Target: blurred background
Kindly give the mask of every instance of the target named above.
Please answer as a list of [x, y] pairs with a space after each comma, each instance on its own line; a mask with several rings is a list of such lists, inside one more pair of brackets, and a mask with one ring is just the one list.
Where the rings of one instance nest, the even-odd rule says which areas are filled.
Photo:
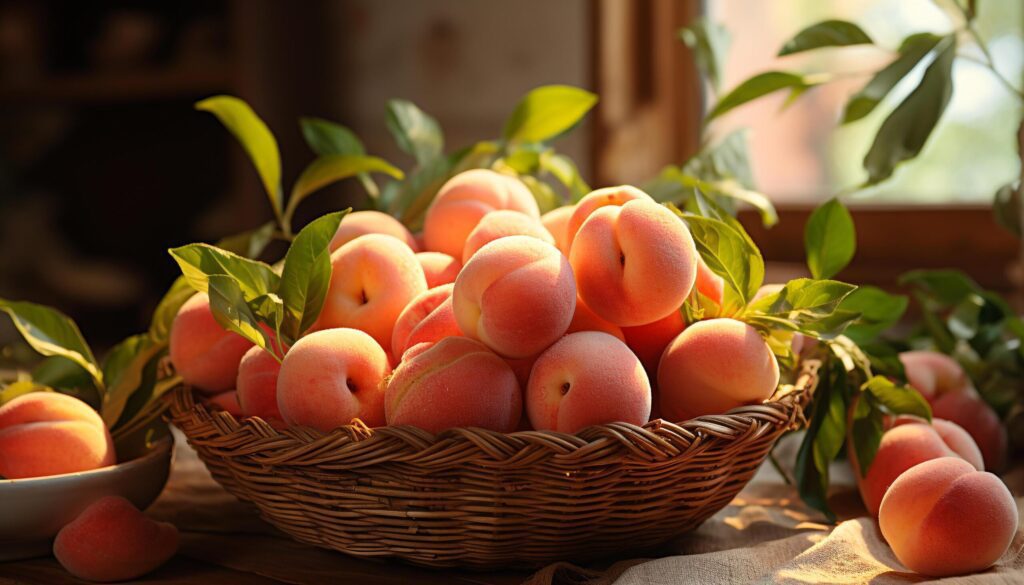
[[[841, 70], [848, 79], [809, 92], [797, 106], [782, 109], [784, 95], [772, 96], [732, 111], [709, 128], [711, 137], [748, 127], [754, 179], [780, 210], [780, 224], [766, 230], [751, 211], [740, 214], [770, 262], [770, 279], [794, 277], [803, 261], [802, 229], [810, 208], [863, 180], [862, 158], [884, 117], [912, 89], [921, 70], [905, 79], [869, 117], [836, 129], [844, 103], [893, 53], [876, 47], [816, 51], [783, 59], [774, 57], [780, 45], [803, 27], [828, 17], [854, 21], [887, 48], [914, 31], [947, 32], [954, 26], [942, 1], [926, 0], [704, 0], [521, 0], [514, 2], [466, 0], [306, 0], [301, 3], [260, 0], [111, 1], [100, 3], [0, 0], [0, 296], [54, 305], [71, 315], [100, 349], [146, 326], [151, 310], [179, 271], [165, 249], [193, 241], [210, 241], [257, 226], [271, 217], [255, 172], [235, 141], [214, 117], [191, 108], [201, 98], [226, 92], [243, 98], [264, 118], [280, 142], [286, 185], [315, 157], [302, 140], [297, 120], [310, 114], [343, 123], [358, 133], [371, 154], [408, 164], [384, 128], [385, 101], [408, 98], [440, 121], [450, 150], [501, 134], [502, 123], [522, 95], [538, 85], [562, 83], [598, 92], [601, 102], [584, 125], [558, 144], [593, 186], [647, 181], [667, 164], [681, 164], [701, 147], [702, 113], [715, 97], [703, 83], [677, 30], [702, 15], [730, 31], [731, 45], [723, 76], [724, 90], [766, 69]], [[1020, 176], [1021, 104], [984, 66], [957, 59], [953, 100], [919, 158], [902, 166], [890, 182], [846, 196], [858, 226], [858, 258], [839, 278], [891, 286], [902, 271], [920, 267], [964, 268], [982, 284], [1012, 294], [1019, 289], [1019, 242], [992, 221], [991, 200], [998, 187]], [[1010, 0], [980, 1], [977, 24], [1002, 75], [1019, 85], [1024, 77], [1024, 3]], [[315, 194], [300, 219], [360, 202], [357, 185], [351, 181]], [[12, 338], [6, 319], [0, 326], [0, 347]]]

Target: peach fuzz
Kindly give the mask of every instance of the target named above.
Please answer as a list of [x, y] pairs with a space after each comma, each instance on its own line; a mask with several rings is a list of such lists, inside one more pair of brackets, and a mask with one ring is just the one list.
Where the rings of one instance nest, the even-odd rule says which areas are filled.
[[185, 383], [207, 393], [213, 394], [225, 391], [234, 387], [241, 358], [254, 344], [235, 333], [226, 330], [216, 321], [210, 308], [208, 294], [198, 292], [181, 306], [172, 324], [169, 339], [169, 349], [170, 359], [177, 373]]
[[532, 426], [538, 430], [554, 430], [567, 433], [575, 433], [588, 426], [613, 422], [626, 422], [641, 426], [648, 421], [651, 410], [651, 389], [649, 381], [641, 363], [623, 342], [610, 335], [600, 332], [580, 332], [567, 335], [553, 345], [538, 358], [533, 367], [526, 394], [526, 410]]
[[357, 418], [372, 427], [384, 425], [384, 395], [385, 379], [391, 372], [388, 356], [372, 337], [357, 329], [341, 328], [317, 331], [298, 340], [286, 354], [279, 373], [277, 387], [278, 407], [284, 421], [290, 425], [306, 426], [325, 432], [347, 424]]
[[617, 326], [603, 319], [595, 313], [577, 296], [576, 304], [572, 319], [566, 333], [573, 333], [587, 331], [599, 331], [612, 335], [621, 341], [625, 341], [623, 330]]
[[579, 230], [583, 224], [597, 209], [610, 206], [620, 207], [633, 200], [644, 200], [653, 202], [649, 195], [641, 190], [629, 185], [623, 185], [598, 189], [583, 197], [575, 206], [572, 214], [567, 221], [565, 229], [565, 248], [571, 252], [571, 247]]
[[393, 329], [398, 316], [413, 298], [427, 290], [426, 277], [412, 250], [394, 238], [378, 234], [369, 234], [347, 243], [331, 254], [332, 272], [327, 298], [314, 329], [324, 329], [346, 327], [358, 329], [367, 332], [384, 348], [390, 348]]
[[240, 364], [236, 387], [239, 406], [243, 416], [252, 417], [258, 417], [268, 421], [275, 420], [283, 420], [277, 404], [277, 383], [281, 365], [273, 355], [259, 347], [255, 346], [244, 355]]
[[865, 476], [860, 474], [855, 457], [851, 457], [862, 499], [871, 516], [878, 516], [879, 507], [886, 492], [899, 475], [919, 463], [941, 457], [957, 457], [968, 460], [968, 464], [979, 469], [983, 468], [977, 449], [963, 431], [952, 425], [938, 425], [934, 427], [923, 422], [896, 425], [884, 433], [875, 456]]
[[656, 377], [659, 362], [666, 347], [674, 339], [685, 329], [685, 324], [680, 310], [674, 310], [666, 316], [651, 323], [632, 327], [624, 327], [622, 330], [625, 342], [640, 360], [646, 371]]
[[98, 413], [80, 399], [54, 392], [34, 392], [17, 397], [0, 407], [0, 477], [8, 479], [21, 479], [86, 471], [116, 464], [116, 456], [110, 434]]
[[243, 416], [238, 397], [237, 391], [231, 391], [223, 392], [209, 397], [209, 402], [215, 405], [224, 411], [236, 417]]
[[530, 236], [546, 242], [555, 246], [555, 240], [551, 235], [537, 219], [516, 211], [506, 210], [498, 210], [486, 214], [469, 234], [463, 249], [462, 260], [463, 265], [484, 245], [500, 238], [516, 235]]
[[698, 254], [689, 231], [682, 221], [666, 208], [649, 200], [632, 200], [620, 207], [610, 206], [598, 208], [583, 224], [572, 243], [570, 254], [570, 262], [575, 275], [580, 297], [596, 314], [621, 327], [644, 325], [662, 318], [682, 305], [693, 288], [696, 278]]
[[763, 402], [773, 394], [779, 382], [780, 375], [778, 363], [765, 341], [757, 331], [745, 323], [733, 319], [721, 318], [693, 323], [668, 344], [660, 360], [657, 374], [660, 412], [662, 418], [675, 422], [710, 414], [720, 414], [738, 406]]
[[460, 259], [466, 240], [481, 219], [489, 212], [504, 209], [518, 211], [534, 218], [540, 218], [539, 208], [530, 190], [517, 178], [486, 169], [473, 169], [461, 173], [448, 180], [440, 189], [427, 211], [424, 226], [424, 240], [427, 250], [441, 252]]
[[933, 400], [932, 405], [933, 415], [952, 421], [962, 427], [974, 439], [984, 459], [985, 469], [998, 472], [1005, 467], [1008, 451], [1008, 436], [1006, 430], [995, 411], [973, 391], [969, 393], [957, 392], [944, 394]]
[[335, 234], [329, 244], [329, 250], [333, 252], [350, 241], [367, 234], [379, 234], [391, 236], [403, 242], [414, 252], [418, 252], [420, 248], [411, 232], [398, 219], [379, 211], [365, 210], [349, 213], [343, 218]]
[[438, 252], [421, 252], [416, 254], [416, 258], [423, 270], [427, 283], [428, 289], [437, 287], [446, 284], [454, 283], [455, 280], [462, 267], [462, 263], [449, 255]]
[[555, 240], [555, 244], [564, 255], [568, 256], [569, 252], [569, 248], [567, 236], [568, 228], [568, 222], [575, 210], [575, 205], [567, 205], [552, 210], [542, 215], [540, 218], [541, 223], [547, 230]]
[[397, 319], [392, 337], [392, 356], [400, 360], [407, 349], [419, 343], [434, 342], [446, 337], [463, 335], [455, 320], [451, 298], [454, 285], [448, 284], [425, 291], [410, 302]]
[[940, 577], [979, 572], [995, 564], [1008, 549], [1016, 533], [1019, 519], [1016, 503], [1010, 492], [998, 477], [990, 473], [978, 471], [968, 463], [956, 457], [942, 457], [918, 464], [901, 475], [895, 480], [882, 501], [879, 513], [879, 523], [882, 534], [901, 563], [917, 573], [934, 577]]
[[58, 533], [53, 546], [54, 556], [67, 571], [79, 579], [98, 582], [123, 581], [140, 577], [158, 568], [174, 555], [178, 547], [178, 531], [172, 524], [150, 520], [127, 500], [118, 496], [107, 496], [92, 503], [81, 514]]
[[573, 317], [576, 301], [576, 287], [568, 260], [552, 245], [528, 236], [510, 236], [493, 241], [481, 248], [465, 266], [455, 282], [452, 299], [457, 324], [466, 336], [481, 341], [504, 358], [522, 358], [538, 354], [560, 338], [566, 331]]
[[385, 408], [388, 425], [412, 425], [436, 434], [448, 428], [463, 427], [477, 427], [500, 432], [513, 432], [518, 425], [522, 414], [522, 399], [520, 387], [512, 370], [504, 361], [479, 342], [463, 337], [450, 337], [435, 343], [419, 344], [408, 350], [403, 361], [395, 371], [387, 386]]

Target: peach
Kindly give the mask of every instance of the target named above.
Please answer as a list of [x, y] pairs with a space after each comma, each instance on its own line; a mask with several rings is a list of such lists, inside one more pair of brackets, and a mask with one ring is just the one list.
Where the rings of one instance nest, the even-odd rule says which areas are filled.
[[406, 352], [405, 358], [395, 371], [387, 386], [385, 404], [386, 419], [389, 425], [412, 425], [436, 434], [448, 428], [461, 427], [477, 427], [500, 432], [511, 432], [516, 429], [522, 414], [522, 400], [521, 391], [511, 368], [500, 358], [479, 342], [463, 337], [449, 337], [435, 343], [418, 344]]
[[568, 222], [575, 210], [575, 205], [569, 205], [554, 209], [542, 215], [540, 218], [542, 224], [555, 240], [555, 244], [564, 255], [569, 256], [569, 244], [567, 236], [568, 226]]
[[103, 421], [95, 410], [77, 398], [54, 392], [34, 392], [17, 397], [0, 407], [0, 478], [18, 479], [87, 471], [116, 464], [116, 456], [111, 437]]
[[622, 332], [626, 343], [643, 364], [646, 371], [652, 376], [656, 376], [658, 365], [665, 348], [674, 339], [686, 328], [681, 311], [675, 310], [666, 316], [651, 323], [632, 327], [623, 327]]
[[946, 355], [935, 351], [919, 350], [899, 353], [899, 358], [903, 365], [909, 384], [930, 401], [942, 394], [969, 391], [972, 387], [970, 380], [958, 362]]
[[329, 244], [329, 249], [332, 253], [350, 241], [367, 234], [381, 234], [391, 236], [406, 244], [416, 253], [420, 249], [412, 233], [398, 219], [379, 211], [366, 210], [349, 213], [343, 218], [335, 234]]
[[397, 319], [392, 337], [392, 355], [400, 360], [407, 349], [419, 343], [440, 341], [443, 337], [461, 336], [462, 333], [456, 322], [451, 299], [454, 285], [448, 284], [425, 291], [410, 302]]
[[612, 335], [621, 341], [625, 341], [623, 330], [617, 326], [603, 319], [586, 306], [581, 299], [577, 297], [575, 310], [571, 321], [566, 333], [572, 333], [586, 331], [600, 331]]
[[1017, 531], [1019, 517], [1015, 500], [1005, 485], [994, 474], [978, 471], [968, 463], [956, 457], [942, 457], [923, 462], [911, 468], [896, 479], [882, 500], [879, 513], [879, 523], [882, 534], [901, 563], [915, 572], [934, 577], [939, 577], [979, 572], [995, 564], [1008, 549]]
[[738, 406], [763, 402], [773, 394], [779, 382], [780, 374], [778, 363], [765, 341], [756, 330], [743, 322], [725, 318], [697, 322], [689, 326], [667, 345], [660, 360], [657, 373], [660, 411], [663, 418], [676, 422], [707, 414], [720, 414]]
[[53, 550], [54, 556], [67, 571], [79, 579], [100, 582], [123, 581], [140, 577], [158, 568], [174, 555], [178, 547], [178, 531], [172, 524], [150, 520], [127, 500], [118, 496], [106, 496], [92, 503], [74, 520], [62, 528], [54, 541]]
[[176, 371], [185, 383], [207, 393], [215, 394], [233, 388], [242, 356], [253, 346], [251, 342], [233, 332], [227, 331], [216, 321], [210, 308], [208, 294], [198, 292], [181, 306], [172, 324], [169, 339], [170, 359]]
[[998, 472], [1005, 466], [1008, 450], [1008, 438], [1006, 430], [995, 411], [972, 391], [942, 394], [932, 402], [933, 415], [952, 421], [962, 427], [974, 439], [983, 456], [985, 469]]
[[535, 218], [516, 211], [508, 210], [498, 210], [486, 214], [469, 234], [463, 249], [462, 260], [463, 265], [484, 245], [497, 239], [514, 235], [530, 236], [554, 245], [555, 240], [539, 221]]
[[653, 202], [649, 195], [641, 190], [629, 185], [608, 187], [595, 190], [582, 198], [575, 206], [572, 214], [566, 223], [565, 232], [565, 241], [566, 249], [571, 251], [571, 247], [579, 230], [583, 224], [597, 209], [610, 206], [620, 207], [629, 201], [642, 200]]
[[596, 313], [610, 322], [623, 327], [643, 325], [660, 319], [682, 306], [693, 287], [696, 278], [698, 254], [690, 233], [682, 221], [666, 208], [650, 200], [630, 200], [620, 207], [608, 206], [597, 208], [579, 229], [571, 246], [570, 261], [576, 279], [580, 297]]
[[575, 310], [576, 288], [568, 260], [551, 244], [526, 236], [510, 236], [493, 241], [481, 248], [464, 267], [455, 283], [452, 299], [457, 324], [466, 336], [480, 341], [505, 358], [522, 358], [537, 354], [552, 344], [566, 332]]
[[273, 420], [283, 420], [277, 404], [277, 383], [281, 365], [270, 353], [258, 347], [253, 347], [243, 357], [240, 364], [236, 385], [238, 402], [242, 415], [248, 417], [258, 417], [268, 421]]
[[466, 240], [479, 221], [489, 212], [504, 209], [521, 212], [538, 219], [540, 215], [537, 203], [529, 189], [517, 178], [486, 169], [473, 169], [461, 173], [451, 178], [442, 186], [427, 211], [424, 226], [424, 241], [428, 250], [441, 252], [460, 259]]
[[932, 426], [923, 421], [896, 425], [884, 433], [875, 456], [870, 465], [866, 475], [861, 475], [860, 470], [855, 468], [859, 490], [866, 508], [872, 516], [877, 516], [884, 494], [900, 474], [922, 462], [941, 457], [960, 457], [979, 470], [983, 468], [977, 448], [963, 430], [950, 423]]
[[416, 254], [416, 258], [424, 272], [428, 289], [447, 284], [453, 283], [461, 270], [462, 264], [457, 259], [439, 252], [421, 252]]
[[513, 371], [521, 388], [525, 389], [528, 385], [533, 366], [540, 355], [534, 355], [525, 358], [509, 359], [505, 359], [505, 361]]
[[358, 329], [367, 332], [384, 348], [390, 348], [393, 329], [398, 316], [411, 300], [428, 289], [424, 272], [411, 249], [394, 238], [379, 234], [369, 234], [348, 242], [330, 255], [333, 269], [327, 299], [314, 329], [324, 329], [346, 327]]
[[214, 395], [209, 398], [209, 402], [215, 405], [222, 410], [236, 417], [241, 417], [243, 414], [239, 403], [237, 391], [232, 390]]
[[539, 357], [533, 367], [526, 394], [526, 410], [532, 426], [538, 430], [554, 430], [567, 433], [575, 433], [588, 426], [613, 422], [624, 422], [641, 425], [647, 422], [651, 411], [651, 390], [649, 381], [641, 363], [628, 347], [620, 340], [603, 332], [584, 331], [567, 335], [554, 344]]
[[697, 269], [694, 287], [701, 294], [720, 306], [722, 305], [724, 296], [724, 279], [713, 272], [698, 254], [697, 257]]
[[284, 421], [289, 424], [306, 426], [325, 432], [347, 424], [357, 418], [372, 427], [384, 425], [384, 400], [385, 378], [392, 372], [387, 354], [374, 339], [363, 331], [347, 328], [319, 330], [298, 340], [287, 353], [281, 366], [277, 384], [278, 407]]

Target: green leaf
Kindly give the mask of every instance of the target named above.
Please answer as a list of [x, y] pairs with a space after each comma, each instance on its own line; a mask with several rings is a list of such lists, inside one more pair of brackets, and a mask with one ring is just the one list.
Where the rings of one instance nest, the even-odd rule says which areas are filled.
[[871, 406], [867, 396], [862, 396], [860, 402], [868, 405], [863, 416], [855, 418], [852, 430], [852, 436], [853, 446], [860, 469], [861, 476], [866, 475], [876, 455], [884, 430], [884, 413], [876, 407]]
[[163, 342], [168, 340], [173, 322], [181, 306], [196, 292], [184, 276], [178, 276], [157, 306], [153, 314], [149, 330], [149, 335], [154, 341]]
[[31, 372], [31, 379], [36, 383], [51, 387], [62, 392], [78, 396], [98, 409], [100, 397], [94, 379], [89, 372], [76, 362], [61, 356], [51, 356], [42, 360]]
[[562, 200], [554, 191], [551, 186], [533, 176], [527, 175], [518, 177], [527, 187], [532, 193], [541, 213], [545, 213], [564, 204]]
[[194, 289], [201, 292], [208, 292], [208, 282], [213, 275], [229, 275], [237, 281], [237, 285], [247, 298], [254, 298], [277, 289], [280, 278], [268, 264], [245, 258], [207, 244], [197, 243], [168, 250], [179, 265], [185, 278]]
[[391, 207], [392, 214], [397, 216], [409, 229], [414, 229], [421, 224], [426, 212], [437, 193], [449, 176], [450, 164], [448, 160], [441, 158], [420, 167], [411, 173], [408, 179], [399, 183], [391, 183], [387, 187], [395, 186], [396, 191], [394, 195], [389, 195], [394, 201]]
[[723, 278], [726, 288], [723, 301], [723, 308], [736, 309], [743, 308], [754, 296], [764, 279], [764, 262], [760, 252], [748, 239], [724, 222], [720, 220], [690, 215], [682, 215], [689, 228], [697, 248], [703, 260], [712, 271]]
[[981, 288], [969, 277], [961, 271], [946, 269], [942, 270], [916, 270], [905, 273], [899, 278], [899, 284], [906, 286], [912, 286], [918, 289], [942, 305], [951, 306], [960, 303], [973, 294], [981, 292]]
[[77, 326], [68, 316], [54, 308], [27, 302], [11, 301], [0, 298], [0, 311], [7, 313], [11, 318], [13, 323], [26, 342], [36, 351], [45, 356], [58, 356], [66, 358], [76, 363], [89, 373], [98, 389], [105, 388], [102, 373], [95, 358]]
[[576, 87], [561, 85], [550, 85], [536, 88], [527, 93], [518, 104], [504, 126], [503, 138], [510, 142], [542, 142], [557, 137], [576, 125], [599, 100], [595, 94]]
[[1022, 188], [1020, 182], [1005, 184], [997, 190], [993, 204], [993, 212], [996, 222], [1018, 238], [1022, 238], [1021, 217], [1021, 198]]
[[216, 116], [225, 127], [235, 136], [246, 152], [256, 169], [277, 216], [281, 215], [283, 204], [283, 196], [281, 180], [281, 163], [278, 145], [271, 131], [246, 102], [234, 96], [221, 95], [205, 99], [195, 104], [195, 109], [209, 112]]
[[20, 396], [35, 392], [52, 392], [54, 389], [31, 380], [18, 380], [0, 388], [0, 407]]
[[857, 288], [853, 285], [830, 280], [796, 279], [788, 283], [779, 291], [762, 298], [749, 305], [743, 317], [753, 324], [760, 324], [769, 330], [780, 327], [802, 332], [823, 339], [829, 339], [842, 333], [849, 324], [859, 317], [858, 313], [839, 309], [844, 299]]
[[444, 138], [440, 126], [436, 120], [421, 110], [410, 101], [395, 99], [388, 101], [386, 123], [388, 129], [394, 137], [399, 147], [405, 152], [412, 155], [421, 166], [443, 156]]
[[907, 414], [930, 420], [932, 416], [931, 409], [928, 403], [920, 393], [912, 387], [903, 385], [897, 385], [889, 379], [883, 376], [874, 376], [862, 385], [861, 390], [870, 393], [880, 405], [884, 406], [891, 414]]
[[285, 216], [290, 219], [295, 209], [304, 199], [314, 192], [332, 183], [355, 176], [372, 172], [386, 173], [396, 179], [404, 178], [403, 172], [386, 161], [377, 157], [370, 156], [324, 155], [314, 160], [302, 173], [293, 187]]
[[759, 74], [746, 80], [720, 99], [707, 116], [707, 122], [741, 105], [768, 94], [784, 89], [799, 89], [804, 90], [816, 85], [803, 76], [795, 73], [776, 71], [772, 71]]
[[329, 244], [343, 218], [349, 212], [347, 210], [325, 215], [313, 221], [300, 231], [292, 243], [286, 255], [279, 292], [285, 308], [282, 332], [292, 339], [298, 339], [317, 319], [326, 299], [332, 273]]
[[577, 202], [590, 192], [591, 188], [583, 179], [576, 165], [571, 158], [565, 155], [556, 153], [552, 150], [547, 150], [539, 157], [539, 165], [541, 169], [551, 173], [568, 190], [570, 201]]
[[846, 124], [860, 119], [868, 115], [897, 84], [932, 50], [942, 37], [929, 33], [919, 33], [906, 38], [903, 42], [898, 57], [884, 68], [877, 72], [865, 87], [851, 97], [847, 104], [843, 117], [842, 123]]
[[876, 287], [862, 285], [845, 298], [838, 308], [844, 310], [859, 313], [861, 317], [846, 329], [844, 334], [857, 343], [862, 345], [874, 339], [882, 332], [894, 325], [901, 319], [907, 308], [909, 303], [908, 297], [901, 295], [892, 295]]
[[120, 418], [129, 399], [142, 383], [143, 371], [149, 361], [164, 349], [166, 345], [153, 341], [147, 334], [139, 334], [126, 339], [114, 347], [107, 356], [103, 364], [103, 372], [107, 388], [100, 411], [102, 417], [108, 428], [112, 428]]
[[836, 197], [816, 209], [811, 215], [805, 228], [805, 247], [808, 266], [812, 275], [819, 279], [830, 278], [842, 270], [853, 258], [856, 248], [856, 236], [854, 224], [851, 215], [845, 207]]
[[302, 117], [300, 121], [300, 126], [304, 139], [312, 151], [319, 156], [334, 155], [360, 156], [366, 154], [364, 145], [355, 133], [345, 126], [324, 119], [313, 117]]
[[[814, 440], [814, 452], [815, 466], [819, 469], [827, 469], [830, 464], [837, 456], [841, 450], [846, 440], [846, 401], [840, 386], [836, 382], [827, 396], [828, 406], [823, 415], [825, 417]], [[841, 374], [842, 379], [845, 380], [845, 375]]]
[[704, 17], [700, 17], [687, 27], [680, 29], [679, 34], [680, 38], [693, 53], [695, 61], [702, 74], [707, 78], [713, 89], [717, 91], [720, 85], [731, 40], [728, 30], [720, 24], [711, 21]]
[[926, 70], [920, 83], [894, 111], [883, 122], [870, 149], [864, 159], [863, 164], [869, 175], [866, 185], [874, 185], [890, 177], [897, 165], [918, 155], [943, 113], [952, 95], [952, 66], [956, 52], [955, 37], [950, 36], [943, 39], [937, 47], [938, 54]]
[[830, 479], [828, 465], [819, 465], [819, 458], [815, 456], [815, 442], [829, 416], [828, 416], [831, 405], [831, 395], [842, 390], [831, 385], [827, 368], [823, 370], [810, 407], [812, 414], [809, 420], [809, 426], [797, 453], [795, 466], [796, 480], [801, 499], [811, 507], [822, 512], [832, 521], [836, 518], [828, 506], [827, 495]]
[[779, 57], [825, 47], [836, 47], [874, 43], [871, 39], [860, 27], [853, 23], [841, 20], [826, 20], [810, 26], [802, 30], [784, 45], [778, 54]]
[[239, 282], [234, 277], [223, 274], [209, 275], [208, 288], [211, 310], [217, 322], [227, 330], [235, 332], [262, 348], [273, 353], [270, 337], [265, 330], [261, 327], [261, 323], [249, 306]]
[[255, 229], [223, 238], [216, 243], [217, 247], [247, 258], [256, 259], [260, 256], [273, 239], [277, 224], [273, 221], [269, 221]]

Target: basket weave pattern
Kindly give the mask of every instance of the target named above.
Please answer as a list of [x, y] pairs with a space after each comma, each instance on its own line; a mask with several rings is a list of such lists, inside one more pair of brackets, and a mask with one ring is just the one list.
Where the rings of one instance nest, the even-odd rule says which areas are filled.
[[817, 381], [812, 363], [793, 386], [784, 386], [765, 404], [738, 408], [725, 415], [706, 416], [677, 424], [656, 420], [641, 427], [623, 423], [594, 426], [574, 435], [534, 430], [505, 434], [478, 429], [454, 429], [435, 436], [414, 427], [369, 428], [357, 422], [326, 434], [303, 428], [275, 429], [259, 418], [240, 420], [196, 402], [192, 390], [182, 386], [172, 393], [169, 418], [187, 437], [216, 480], [235, 496], [254, 504], [266, 520], [297, 540], [360, 557], [396, 557], [418, 565], [484, 568], [537, 566], [560, 560], [580, 561], [655, 545], [694, 528], [726, 505], [752, 477], [781, 433], [804, 424], [803, 410]]

